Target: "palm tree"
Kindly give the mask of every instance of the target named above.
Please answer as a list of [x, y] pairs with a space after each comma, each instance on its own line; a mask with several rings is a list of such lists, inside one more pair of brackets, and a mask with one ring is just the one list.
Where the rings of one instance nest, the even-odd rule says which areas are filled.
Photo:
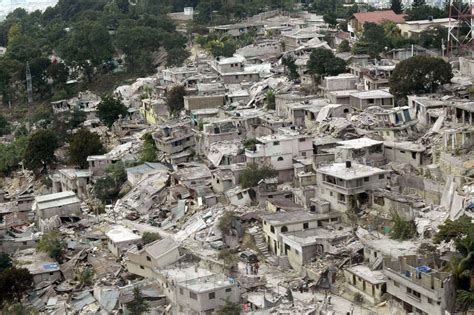
[[457, 290], [456, 293], [456, 301], [461, 307], [465, 315], [467, 312], [471, 307], [474, 307], [474, 288], [469, 289], [471, 290]]

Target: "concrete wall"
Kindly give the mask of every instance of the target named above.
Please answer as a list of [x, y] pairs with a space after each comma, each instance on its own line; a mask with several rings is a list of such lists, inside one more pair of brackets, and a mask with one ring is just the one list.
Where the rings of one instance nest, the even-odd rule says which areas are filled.
[[249, 82], [255, 82], [260, 80], [260, 76], [259, 73], [241, 73], [235, 74], [229, 73], [231, 74], [226, 74], [222, 75], [222, 77], [224, 84], [235, 84], [240, 83], [244, 81]]
[[137, 274], [141, 276], [150, 278], [154, 277], [153, 268], [162, 268], [169, 265], [174, 263], [179, 260], [180, 256], [178, 248], [175, 248], [161, 256], [156, 259], [150, 256], [145, 252], [138, 254], [127, 252], [127, 261], [126, 259], [127, 270], [132, 273]]
[[210, 108], [217, 108], [224, 105], [225, 103], [225, 96], [223, 95], [211, 95], [209, 96], [185, 96], [184, 99], [184, 106], [187, 111]]
[[361, 278], [347, 270], [344, 270], [344, 276], [346, 283], [346, 287], [351, 291], [355, 293], [359, 293], [363, 296], [364, 300], [372, 304], [376, 304], [380, 302], [383, 294], [382, 288], [384, 284], [373, 284]]
[[[226, 288], [222, 288], [215, 290], [210, 291], [196, 294], [196, 299], [194, 299], [190, 296], [192, 295], [190, 290], [184, 286], [178, 285], [176, 289], [177, 302], [183, 311], [188, 310], [192, 310], [198, 312], [204, 312], [212, 310], [215, 312], [221, 306], [225, 304], [226, 299], [234, 303], [240, 303], [240, 290], [235, 286]], [[214, 293], [214, 298], [210, 298], [210, 293]]]
[[76, 216], [81, 214], [80, 203], [78, 202], [58, 207], [53, 207], [45, 209], [34, 209], [39, 217], [39, 218], [43, 219], [47, 219], [52, 217], [56, 215], [60, 216]]
[[405, 174], [402, 176], [392, 175], [393, 180], [396, 186], [400, 186], [400, 193], [409, 195], [414, 194], [419, 196], [423, 198], [428, 204], [432, 204], [439, 205], [441, 201], [442, 191], [443, 193], [444, 186], [432, 180], [420, 176]]
[[36, 274], [33, 275], [33, 280], [35, 284], [38, 284], [44, 281], [49, 281], [53, 282], [57, 280], [61, 279], [61, 273], [58, 269], [58, 271], [48, 272]]
[[407, 163], [411, 165], [416, 168], [422, 165], [431, 163], [428, 160], [425, 164], [422, 158], [422, 152], [414, 152], [397, 148], [395, 148], [388, 146], [384, 146], [384, 155], [386, 159], [390, 162], [398, 162]]

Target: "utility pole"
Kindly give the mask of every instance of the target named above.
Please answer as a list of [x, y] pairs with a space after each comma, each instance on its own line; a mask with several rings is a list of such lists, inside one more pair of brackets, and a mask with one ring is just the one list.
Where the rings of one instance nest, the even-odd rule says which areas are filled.
[[33, 94], [32, 81], [31, 70], [30, 72], [29, 62], [27, 62], [26, 67], [26, 76], [27, 88], [28, 104], [31, 104], [33, 101]]

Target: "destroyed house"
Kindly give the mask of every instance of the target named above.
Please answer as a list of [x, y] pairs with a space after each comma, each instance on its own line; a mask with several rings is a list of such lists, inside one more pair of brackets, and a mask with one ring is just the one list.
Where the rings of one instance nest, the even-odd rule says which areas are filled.
[[166, 84], [174, 83], [175, 84], [179, 84], [184, 83], [185, 79], [198, 74], [196, 69], [195, 68], [187, 67], [176, 67], [174, 68], [169, 68], [162, 70], [162, 75], [163, 79]]
[[[152, 135], [158, 150], [162, 152], [173, 162], [179, 162], [183, 157], [186, 161], [186, 156], [190, 155], [189, 150], [194, 148], [195, 144], [195, 139], [190, 120], [185, 120], [183, 121], [171, 121], [165, 124], [159, 126], [158, 130]], [[188, 152], [188, 155], [181, 157], [180, 154], [184, 154]]]
[[403, 107], [396, 107], [392, 109], [379, 113], [375, 114], [378, 122], [378, 126], [375, 129], [379, 134], [382, 137], [386, 140], [396, 140], [402, 138], [407, 138], [413, 135], [417, 121], [411, 117], [410, 111], [408, 105]]
[[155, 241], [149, 244], [144, 245], [138, 244], [132, 246], [126, 253], [126, 265], [128, 271], [146, 278], [153, 278], [155, 273], [155, 269], [159, 269], [172, 264], [179, 260], [180, 256], [178, 244], [170, 237]]
[[324, 227], [320, 227], [291, 232], [281, 233], [284, 250], [283, 254], [288, 257], [289, 262], [292, 268], [298, 271], [301, 271], [303, 266], [314, 261], [316, 259], [326, 253], [334, 254], [339, 252], [339, 248], [344, 248], [344, 241], [353, 236], [352, 235], [350, 227], [343, 227], [340, 225], [335, 224]]
[[341, 141], [337, 142], [338, 146], [334, 149], [335, 155], [335, 162], [353, 161], [361, 164], [375, 166], [380, 166], [385, 164], [384, 149], [383, 142], [364, 137], [356, 139]]
[[185, 165], [179, 168], [171, 175], [175, 184], [181, 184], [189, 188], [200, 186], [206, 186], [211, 184], [212, 180], [212, 175], [209, 169], [204, 165], [193, 164], [189, 165]]
[[199, 146], [201, 150], [207, 154], [210, 147], [216, 142], [229, 141], [242, 138], [242, 132], [240, 128], [236, 122], [227, 118], [226, 120], [222, 120], [216, 121], [209, 123], [203, 125], [203, 131], [199, 133]]
[[414, 119], [416, 119], [419, 124], [426, 126], [430, 126], [434, 124], [441, 114], [442, 115], [444, 112], [444, 108], [446, 104], [446, 100], [433, 96], [424, 96], [408, 95], [408, 107], [409, 107]]
[[353, 293], [361, 295], [364, 301], [368, 301], [371, 305], [375, 305], [383, 301], [383, 296], [386, 292], [386, 280], [382, 271], [380, 270], [373, 270], [365, 265], [361, 264], [348, 267], [349, 268], [344, 269], [344, 275], [346, 287]]
[[124, 252], [134, 245], [142, 242], [142, 237], [134, 233], [130, 230], [122, 226], [117, 225], [112, 227], [111, 229], [106, 232], [106, 236], [108, 240], [107, 245], [109, 249], [116, 257], [120, 257]]
[[375, 167], [354, 163], [348, 161], [345, 163], [334, 163], [316, 169], [317, 177], [317, 184], [319, 192], [319, 197], [329, 202], [331, 211], [337, 211], [344, 212], [352, 210], [358, 211], [365, 207], [369, 206], [371, 201], [371, 190], [378, 188], [385, 187], [387, 180], [387, 175], [389, 172]]
[[377, 63], [373, 65], [369, 65], [365, 67], [362, 71], [362, 81], [365, 91], [373, 90], [377, 90], [382, 89], [389, 88], [389, 80], [395, 68], [395, 64], [386, 60], [381, 63], [381, 64]]
[[176, 283], [175, 292], [178, 311], [188, 314], [213, 314], [228, 301], [232, 303], [240, 303], [240, 290], [237, 285], [236, 281], [221, 274], [214, 274], [197, 278], [187, 280]]
[[32, 206], [32, 210], [34, 211], [39, 223], [43, 220], [48, 219], [54, 216], [65, 217], [70, 217], [79, 216], [81, 213], [81, 208], [80, 206], [81, 202], [73, 191], [65, 191], [63, 192], [55, 193], [36, 197], [34, 202]]
[[453, 122], [464, 125], [470, 126], [474, 126], [474, 102], [449, 102], [446, 107], [446, 117]]
[[281, 234], [288, 232], [293, 232], [316, 228], [338, 222], [340, 218], [340, 214], [332, 212], [333, 213], [326, 213], [318, 214], [305, 211], [293, 211], [289, 212], [278, 212], [270, 214], [261, 215], [262, 221], [262, 228], [264, 233], [264, 237], [267, 244], [268, 249], [279, 256], [284, 256], [284, 248]]
[[384, 156], [388, 162], [398, 162], [407, 163], [411, 165], [416, 168], [418, 167], [427, 165], [432, 163], [432, 160], [425, 155], [426, 149], [423, 145], [407, 141], [403, 142], [384, 141]]
[[33, 277], [34, 284], [37, 285], [43, 282], [54, 282], [61, 279], [62, 276], [58, 262], [49, 257], [47, 253], [39, 252], [35, 249], [25, 249], [15, 254], [14, 258], [17, 268], [26, 268], [30, 272]]
[[256, 163], [260, 165], [267, 164], [271, 165], [279, 174], [279, 180], [283, 182], [292, 178], [294, 173], [293, 170], [293, 157], [304, 157], [311, 158], [313, 153], [312, 137], [305, 135], [301, 135], [296, 132], [286, 132], [283, 133], [260, 137], [256, 138], [258, 142], [253, 150], [245, 149], [245, 154], [247, 159], [247, 163]]
[[52, 189], [53, 193], [56, 193], [64, 191], [73, 191], [81, 199], [87, 198], [89, 194], [88, 189], [88, 185], [90, 184], [92, 177], [92, 172], [89, 170], [62, 169], [55, 174], [51, 176], [52, 182]]
[[253, 23], [240, 23], [224, 25], [220, 25], [209, 27], [209, 31], [219, 33], [225, 35], [230, 35], [234, 37], [238, 37], [249, 32], [263, 32], [264, 26], [263, 22], [255, 22]]
[[436, 266], [438, 265], [433, 258], [427, 259], [412, 255], [414, 256], [402, 256], [395, 260], [385, 259], [383, 266], [383, 272], [387, 280], [387, 291], [400, 309], [408, 313], [415, 313], [439, 315], [453, 311], [455, 299], [455, 289], [453, 276], [449, 273], [440, 271]]
[[238, 163], [242, 163], [246, 161], [244, 147], [241, 140], [235, 140], [231, 141], [224, 141], [216, 142], [212, 143], [208, 151], [207, 158], [215, 167], [219, 166], [230, 165]]
[[362, 111], [372, 106], [378, 106], [384, 108], [390, 108], [394, 107], [394, 96], [388, 92], [384, 90], [370, 90], [372, 91], [367, 91], [352, 93], [350, 96], [350, 105], [356, 110]]

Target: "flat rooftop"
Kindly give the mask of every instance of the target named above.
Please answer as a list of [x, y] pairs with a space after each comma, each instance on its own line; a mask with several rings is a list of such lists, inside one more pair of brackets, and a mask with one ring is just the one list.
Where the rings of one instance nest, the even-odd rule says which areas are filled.
[[381, 284], [386, 282], [385, 277], [382, 271], [380, 270], [371, 270], [368, 266], [364, 265], [356, 265], [348, 268], [346, 270], [350, 272], [367, 281], [372, 284]]
[[356, 139], [341, 141], [337, 142], [337, 143], [340, 147], [354, 149], [360, 149], [373, 146], [382, 144], [384, 143], [383, 141], [379, 141], [364, 137]]
[[308, 211], [301, 211], [283, 212], [279, 212], [268, 214], [261, 215], [262, 219], [266, 221], [272, 225], [278, 225], [295, 223], [312, 221], [321, 220], [332, 218], [336, 218], [340, 217], [340, 213], [333, 212], [318, 214], [320, 213], [312, 213]]
[[107, 233], [106, 231], [106, 236], [114, 243], [118, 243], [130, 241], [137, 241], [141, 240], [141, 236], [134, 233], [129, 229], [125, 227], [121, 226], [113, 226]]
[[206, 276], [192, 279], [178, 283], [178, 286], [184, 287], [187, 289], [196, 293], [204, 293], [210, 291], [215, 291], [219, 289], [231, 287], [236, 286], [235, 282], [231, 282], [228, 277], [227, 277], [222, 274], [214, 274], [212, 275]]
[[350, 237], [352, 234], [352, 227], [344, 227], [340, 226], [342, 228], [336, 228], [328, 229], [330, 228], [321, 227], [299, 231], [293, 232], [287, 232], [282, 234], [282, 238], [291, 240], [303, 246], [307, 246], [315, 244], [322, 241], [333, 240], [341, 238]]
[[35, 201], [39, 209], [44, 209], [63, 206], [77, 203], [81, 203], [79, 199], [73, 191], [67, 191], [63, 192], [39, 196], [35, 197]]
[[353, 93], [350, 95], [356, 98], [363, 99], [382, 98], [392, 98], [393, 96], [392, 94], [384, 90], [372, 90], [368, 91], [364, 91], [362, 92]]
[[356, 163], [352, 163], [351, 167], [349, 168], [346, 167], [346, 163], [333, 163], [333, 164], [321, 167], [316, 170], [318, 172], [345, 180], [349, 180], [371, 176], [378, 174], [388, 173], [388, 171], [374, 167], [369, 166]]

